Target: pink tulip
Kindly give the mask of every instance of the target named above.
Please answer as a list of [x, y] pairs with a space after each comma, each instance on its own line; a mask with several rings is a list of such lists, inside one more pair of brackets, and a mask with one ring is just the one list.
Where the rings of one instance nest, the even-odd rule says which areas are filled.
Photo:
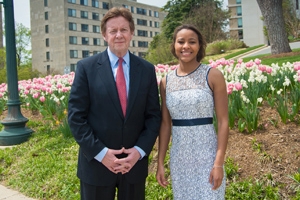
[[239, 91], [240, 89], [241, 91], [243, 87], [241, 83], [239, 82], [238, 82], [234, 84], [235, 88], [235, 89]]
[[272, 68], [271, 67], [267, 67], [266, 70], [267, 73], [270, 74], [272, 73]]
[[255, 62], [256, 65], [260, 65], [261, 61], [261, 59], [260, 61], [257, 57], [254, 62]]
[[34, 95], [33, 93], [33, 98], [36, 98], [34, 99], [38, 98], [39, 94], [40, 93], [35, 93]]
[[227, 94], [231, 94], [233, 90], [231, 89], [226, 88], [229, 90], [227, 90]]
[[42, 102], [46, 102], [44, 101], [46, 100], [44, 96], [42, 96], [38, 99]]
[[264, 65], [259, 65], [258, 69], [263, 72], [265, 72], [267, 67]]

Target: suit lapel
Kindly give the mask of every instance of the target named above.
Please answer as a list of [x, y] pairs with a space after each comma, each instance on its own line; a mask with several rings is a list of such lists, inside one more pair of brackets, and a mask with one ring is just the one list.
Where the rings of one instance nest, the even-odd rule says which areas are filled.
[[140, 85], [142, 69], [141, 62], [134, 56], [130, 53], [130, 81], [128, 99], [128, 103], [126, 113], [126, 117], [128, 117], [131, 111], [135, 101], [136, 95], [137, 97], [139, 87]]
[[112, 102], [114, 105], [119, 115], [123, 118], [124, 118], [117, 91], [116, 84], [114, 79], [107, 52], [107, 50], [105, 51], [99, 55], [98, 65], [97, 70], [99, 75], [99, 79], [105, 87], [109, 96], [111, 97]]

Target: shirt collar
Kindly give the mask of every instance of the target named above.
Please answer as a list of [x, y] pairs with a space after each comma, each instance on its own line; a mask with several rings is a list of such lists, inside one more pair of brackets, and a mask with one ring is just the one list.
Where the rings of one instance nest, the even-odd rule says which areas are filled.
[[[108, 46], [107, 50], [110, 62], [112, 67], [117, 66], [118, 66], [118, 59], [119, 59], [115, 54], [111, 52], [110, 48]], [[129, 53], [127, 50], [127, 52], [123, 58], [124, 62], [129, 66]]]

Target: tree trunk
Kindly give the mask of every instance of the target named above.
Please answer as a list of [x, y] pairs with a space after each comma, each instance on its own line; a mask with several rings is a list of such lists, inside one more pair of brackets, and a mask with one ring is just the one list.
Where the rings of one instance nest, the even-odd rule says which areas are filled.
[[287, 34], [285, 28], [284, 18], [283, 17], [282, 0], [257, 0], [257, 2], [260, 8], [267, 29], [269, 41], [271, 46], [271, 54], [278, 54], [290, 52], [292, 51], [289, 45]]

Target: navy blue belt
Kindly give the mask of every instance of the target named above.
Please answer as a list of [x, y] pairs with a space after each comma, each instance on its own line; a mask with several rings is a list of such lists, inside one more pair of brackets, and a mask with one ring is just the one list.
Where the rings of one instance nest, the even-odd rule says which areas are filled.
[[173, 126], [192, 126], [199, 125], [212, 124], [213, 122], [213, 118], [209, 117], [208, 118], [204, 118], [188, 119], [174, 119], [172, 120]]

